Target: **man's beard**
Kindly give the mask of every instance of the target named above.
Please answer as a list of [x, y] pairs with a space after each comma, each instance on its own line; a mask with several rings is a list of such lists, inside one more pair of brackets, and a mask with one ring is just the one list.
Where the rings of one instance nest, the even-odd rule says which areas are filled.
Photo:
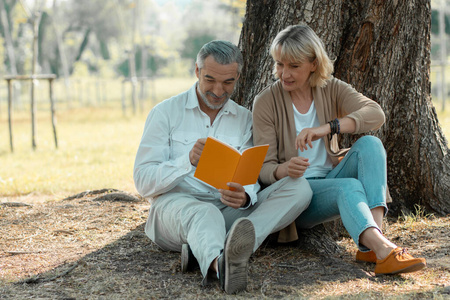
[[207, 95], [217, 98], [218, 98], [214, 93], [210, 92], [206, 92], [206, 94], [205, 94], [200, 90], [199, 86], [197, 86], [197, 90], [200, 95], [203, 102], [207, 107], [214, 110], [218, 110], [222, 108], [227, 102], [230, 98], [230, 94], [226, 93], [223, 94], [220, 98], [225, 97], [225, 99], [221, 104], [217, 105], [215, 105], [211, 104], [207, 98]]

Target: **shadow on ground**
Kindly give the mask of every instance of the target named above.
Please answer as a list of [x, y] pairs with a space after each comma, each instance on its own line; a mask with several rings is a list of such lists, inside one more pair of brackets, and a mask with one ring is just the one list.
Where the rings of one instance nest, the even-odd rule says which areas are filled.
[[[180, 270], [180, 253], [162, 251], [146, 237], [143, 228], [144, 224], [141, 220], [136, 227], [99, 249], [70, 262], [31, 277], [4, 284], [0, 287], [0, 299], [24, 299], [28, 298], [51, 299], [218, 299], [231, 297], [223, 293], [217, 284], [206, 288], [201, 286], [202, 277], [199, 270], [183, 275]], [[366, 298], [385, 298], [383, 288], [367, 289], [367, 286], [387, 286], [392, 289], [410, 284], [420, 280], [415, 277], [393, 276], [374, 277], [373, 265], [354, 262], [353, 253], [344, 244], [338, 253], [331, 255], [316, 253], [305, 249], [299, 244], [282, 245], [266, 242], [252, 255], [249, 270], [249, 283], [246, 291], [232, 297], [239, 298], [296, 298], [320, 298], [339, 295], [347, 297]], [[403, 298], [424, 296], [426, 298], [438, 295], [446, 296], [448, 291], [448, 283], [431, 289], [427, 287], [422, 292], [401, 290]], [[365, 286], [361, 295], [358, 286]], [[442, 272], [448, 272], [448, 268], [442, 267]]]

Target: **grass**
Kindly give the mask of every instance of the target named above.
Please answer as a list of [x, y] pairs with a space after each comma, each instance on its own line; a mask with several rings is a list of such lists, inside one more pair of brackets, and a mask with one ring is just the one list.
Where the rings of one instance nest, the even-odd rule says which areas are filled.
[[435, 105], [439, 121], [440, 124], [444, 134], [448, 141], [450, 137], [450, 109], [447, 104], [447, 106], [444, 112], [442, 109], [436, 105]]
[[412, 224], [418, 222], [425, 219], [433, 217], [433, 214], [428, 214], [423, 207], [417, 204], [414, 205], [415, 211], [414, 213], [404, 213], [398, 218], [406, 224]]
[[15, 126], [15, 153], [3, 152], [1, 159], [2, 169], [0, 173], [1, 181], [0, 185], [3, 193], [9, 196], [33, 193], [54, 195], [58, 197], [62, 194], [93, 189], [111, 187], [128, 190], [132, 189], [132, 163], [133, 149], [137, 148], [144, 117], [140, 115], [134, 118], [121, 116], [120, 110], [112, 108], [81, 108], [64, 112], [58, 114], [59, 123], [57, 127], [59, 139], [59, 148], [55, 150], [50, 124], [45, 124], [44, 118], [39, 118], [38, 123], [37, 150], [32, 152], [28, 122], [21, 122]]
[[[147, 113], [155, 103], [187, 89], [195, 82], [195, 78], [177, 79], [162, 78], [155, 81], [154, 102], [147, 98], [143, 111], [133, 115], [130, 108], [123, 114], [121, 107], [122, 83], [118, 81], [111, 83], [107, 86], [108, 100], [102, 103], [82, 101], [83, 105], [79, 104], [75, 98], [70, 109], [66, 103], [59, 102], [57, 106], [57, 123], [58, 149], [55, 149], [48, 104], [44, 101], [39, 102], [37, 117], [37, 148], [33, 151], [31, 145], [31, 126], [29, 109], [19, 108], [13, 112], [13, 127], [14, 153], [10, 152], [6, 104], [0, 102], [0, 184], [0, 197], [8, 199], [16, 196], [39, 197], [45, 196], [47, 200], [56, 200], [82, 191], [109, 188], [114, 188], [134, 193], [135, 191], [132, 175], [134, 157], [139, 143]], [[437, 109], [442, 128], [446, 136], [450, 136], [450, 109], [444, 112]], [[56, 99], [60, 99], [64, 93], [61, 82], [55, 88]], [[86, 86], [75, 83], [72, 95], [82, 94], [76, 88]], [[48, 91], [42, 90], [39, 95], [46, 95]], [[22, 97], [24, 102], [28, 95]]]
[[[144, 224], [150, 204], [146, 201], [126, 202], [96, 200], [97, 194], [71, 200], [48, 202], [25, 207], [0, 206], [0, 299], [235, 299], [447, 299], [450, 291], [449, 257], [450, 241], [448, 237], [450, 218], [427, 217], [404, 220], [388, 220], [384, 232], [388, 238], [403, 247], [409, 248], [412, 255], [427, 258], [427, 268], [418, 272], [389, 276], [374, 276], [374, 265], [369, 263], [358, 263], [354, 261], [355, 245], [351, 238], [344, 237], [337, 242], [342, 249], [331, 255], [325, 255], [315, 251], [307, 251], [303, 244], [293, 245], [277, 245], [264, 243], [251, 257], [249, 267], [249, 281], [246, 292], [227, 297], [216, 284], [209, 288], [201, 287], [201, 270], [182, 274], [179, 253], [162, 250], [144, 234]], [[424, 216], [418, 210], [415, 217]]]
[[[57, 125], [58, 149], [55, 148], [49, 108], [41, 103], [37, 112], [36, 151], [31, 150], [31, 126], [29, 110], [23, 109], [13, 112], [13, 136], [14, 152], [10, 153], [9, 136], [6, 109], [0, 110], [0, 191], [0, 196], [4, 197], [45, 195], [49, 200], [56, 199], [87, 190], [92, 190], [106, 188], [114, 188], [130, 192], [135, 192], [132, 174], [134, 158], [140, 139], [147, 114], [153, 105], [150, 100], [146, 100], [145, 110], [134, 115], [130, 108], [123, 114], [120, 101], [112, 101], [101, 104], [68, 108], [63, 104], [58, 104], [57, 115]], [[161, 79], [156, 82], [156, 102], [176, 94], [190, 87], [195, 80], [191, 78], [185, 79]], [[120, 95], [119, 90], [116, 94]]]

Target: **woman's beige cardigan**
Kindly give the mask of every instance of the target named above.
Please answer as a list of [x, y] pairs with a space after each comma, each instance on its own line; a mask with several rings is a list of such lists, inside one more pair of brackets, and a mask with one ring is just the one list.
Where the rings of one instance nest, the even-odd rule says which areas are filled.
[[[292, 100], [289, 93], [283, 89], [279, 80], [263, 89], [256, 97], [253, 106], [253, 140], [255, 145], [270, 144], [260, 175], [260, 180], [264, 186], [276, 182], [275, 173], [278, 166], [299, 154], [295, 147], [296, 132]], [[348, 117], [354, 119], [356, 123], [355, 135], [380, 128], [385, 120], [385, 116], [379, 104], [358, 92], [348, 84], [335, 78], [331, 78], [323, 88], [316, 87], [312, 89], [314, 103], [321, 126], [336, 118]], [[334, 166], [338, 164], [340, 158], [344, 156], [348, 149], [340, 149], [338, 143], [338, 135], [334, 135], [330, 141], [328, 136], [324, 136], [325, 147], [331, 158]], [[292, 225], [280, 233], [279, 241], [291, 241], [297, 239], [296, 227]], [[288, 228], [295, 232], [287, 233]]]

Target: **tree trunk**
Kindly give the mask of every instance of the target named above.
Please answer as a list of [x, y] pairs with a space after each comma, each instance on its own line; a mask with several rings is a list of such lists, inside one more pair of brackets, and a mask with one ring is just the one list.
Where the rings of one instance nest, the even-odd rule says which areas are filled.
[[[53, 0], [52, 11], [53, 9], [53, 17], [51, 21], [56, 40], [57, 52], [59, 56], [64, 78], [65, 88], [65, 98], [68, 99], [69, 105], [70, 107], [72, 100], [72, 96], [70, 88], [70, 81], [69, 76], [70, 76], [68, 63], [63, 41], [61, 33], [58, 26], [59, 22], [59, 17], [57, 11], [59, 10], [59, 6], [57, 4], [57, 0]], [[58, 20], [54, 20], [57, 16]]]
[[[33, 31], [32, 54], [32, 59], [31, 74], [32, 76], [37, 75], [38, 70], [38, 51], [39, 25], [41, 20], [42, 14], [40, 10], [37, 10], [34, 14], [31, 19], [31, 23], [33, 27]], [[36, 114], [37, 110], [35, 98], [35, 92], [37, 80], [32, 79], [30, 83], [31, 110], [32, 135], [32, 147], [34, 151], [36, 148]]]
[[7, 53], [8, 60], [9, 64], [9, 71], [11, 75], [17, 75], [16, 61], [14, 51], [14, 47], [11, 35], [11, 29], [9, 25], [9, 20], [4, 1], [0, 0], [0, 18], [3, 29], [3, 34], [5, 42]]
[[76, 62], [80, 60], [82, 55], [88, 44], [90, 35], [92, 30], [93, 29], [89, 28], [85, 31], [83, 40], [81, 44], [80, 45], [77, 56], [76, 57], [74, 62]]
[[[399, 0], [329, 1], [293, 0], [289, 1], [269, 0], [247, 0], [247, 12], [240, 39], [240, 46], [243, 52], [245, 61], [241, 83], [234, 96], [235, 100], [250, 109], [254, 98], [260, 90], [271, 82], [273, 62], [268, 50], [273, 39], [277, 33], [289, 25], [303, 22], [311, 26], [322, 39], [331, 59], [335, 59], [335, 71], [334, 76], [351, 84], [359, 91], [380, 104], [386, 115], [386, 123], [381, 129], [373, 133], [383, 141], [388, 157], [388, 183], [393, 202], [390, 207], [391, 211], [399, 214], [401, 209], [413, 210], [416, 204], [424, 206], [440, 214], [450, 214], [450, 160], [447, 142], [441, 130], [430, 96], [430, 42], [431, 12], [430, 1], [422, 0], [398, 1]], [[343, 143], [348, 146], [356, 138], [345, 137]]]

